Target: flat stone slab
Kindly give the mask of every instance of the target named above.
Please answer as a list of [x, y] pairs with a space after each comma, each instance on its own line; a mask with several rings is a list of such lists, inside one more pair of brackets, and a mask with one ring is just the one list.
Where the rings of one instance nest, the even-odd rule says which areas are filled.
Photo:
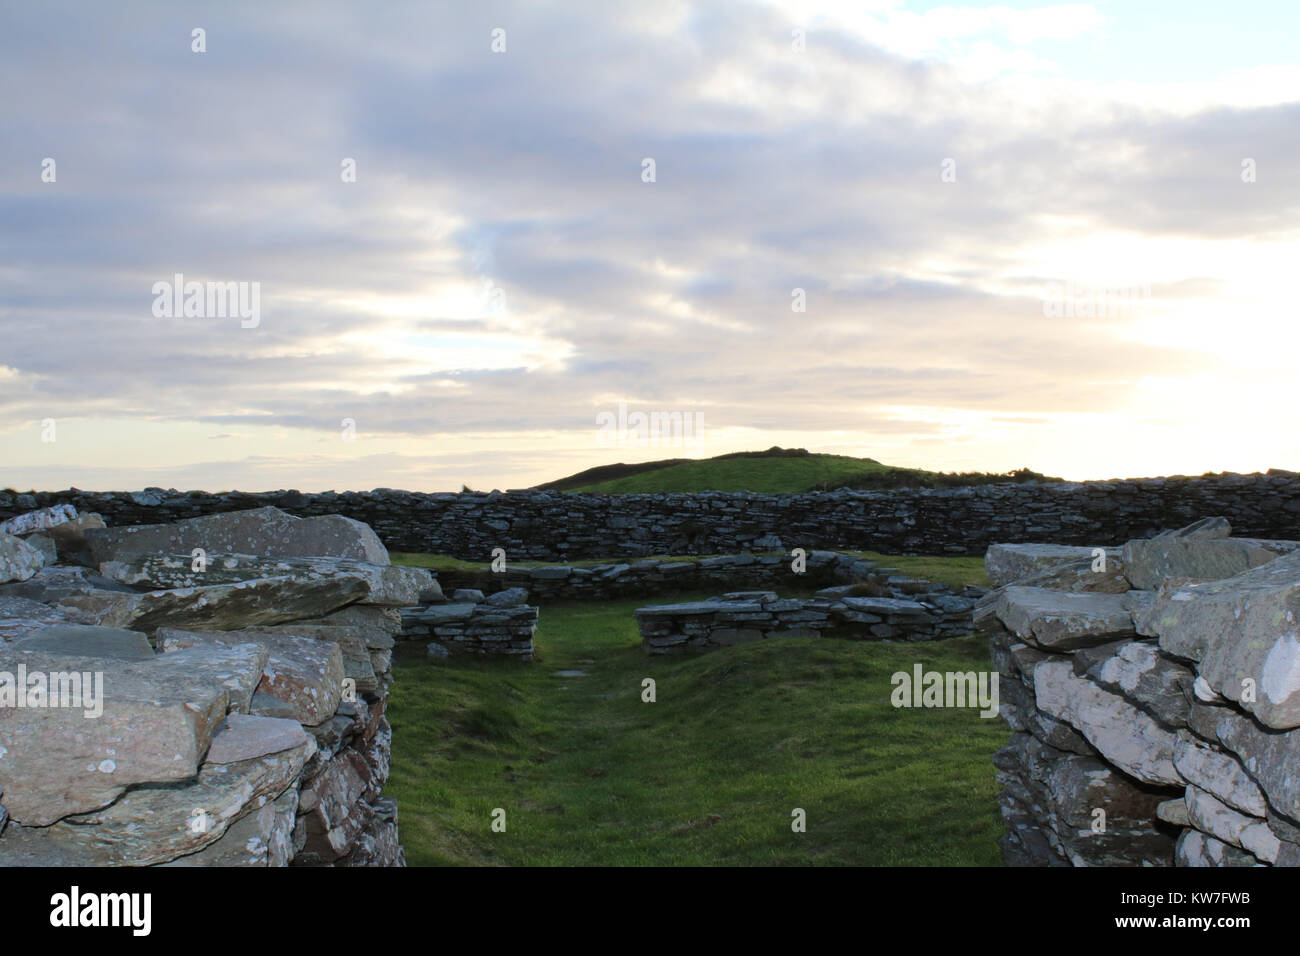
[[[12, 676], [42, 674], [51, 684], [73, 689], [70, 680], [57, 675], [81, 674], [81, 706], [0, 706], [0, 790], [11, 818], [26, 826], [45, 826], [71, 814], [97, 809], [117, 799], [130, 786], [192, 778], [217, 726], [226, 713], [231, 697], [230, 682], [247, 682], [250, 670], [260, 671], [266, 657], [260, 648], [247, 645], [185, 654], [168, 661], [158, 657], [145, 661], [129, 662], [51, 654], [9, 645], [0, 647], [0, 671]], [[71, 693], [61, 698], [69, 704]]]
[[762, 605], [756, 602], [727, 601], [711, 600], [710, 601], [688, 602], [678, 604], [649, 606], [636, 609], [633, 613], [638, 617], [681, 616], [732, 613], [757, 613], [763, 610]]
[[1093, 592], [1071, 592], [1042, 588], [1008, 586], [1002, 591], [995, 609], [996, 615], [1008, 629], [1023, 639], [1042, 647], [1055, 650], [1069, 650], [1108, 642], [1136, 635], [1128, 595]]
[[18, 639], [27, 634], [44, 629], [49, 626], [68, 622], [68, 613], [61, 608], [49, 606], [27, 598], [8, 596], [0, 596], [0, 644]]
[[289, 577], [266, 578], [236, 583], [128, 594], [102, 591], [73, 595], [61, 600], [58, 605], [80, 623], [135, 629], [150, 632], [164, 626], [194, 629], [231, 630], [265, 624], [273, 624], [332, 612], [364, 597], [369, 592], [365, 582], [351, 574], [304, 579]]
[[133, 554], [101, 564], [102, 575], [121, 584], [156, 589], [180, 589], [241, 582], [265, 578], [290, 577], [300, 581], [345, 576], [359, 578], [369, 589], [360, 602], [380, 606], [403, 607], [417, 605], [422, 594], [436, 585], [432, 572], [422, 568], [374, 564], [349, 559], [324, 557], [262, 557], [244, 554], [208, 553], [202, 570], [195, 570], [192, 555]]
[[222, 764], [233, 763], [259, 757], [300, 746], [306, 741], [307, 735], [298, 720], [246, 715], [232, 712], [216, 731], [206, 757], [206, 762]]
[[846, 607], [866, 613], [887, 616], [929, 617], [929, 613], [924, 606], [917, 602], [904, 599], [877, 597], [844, 597], [839, 601]]
[[156, 655], [144, 632], [86, 625], [65, 624], [49, 626], [26, 634], [15, 641], [13, 646], [32, 649], [46, 653], [130, 661], [148, 660]]
[[120, 560], [131, 554], [191, 554], [196, 547], [208, 553], [226, 553], [267, 556], [324, 556], [346, 558], [382, 565], [390, 564], [387, 551], [369, 525], [338, 515], [299, 519], [273, 506], [198, 517], [169, 524], [86, 530], [85, 537], [95, 564]]
[[[995, 543], [987, 549], [984, 560], [986, 572], [996, 588], [1016, 582], [1030, 575], [1058, 565], [1085, 560], [1091, 561], [1095, 548], [1091, 546], [1072, 546], [1042, 543], [1008, 544]], [[1120, 550], [1099, 545], [1108, 553]]]

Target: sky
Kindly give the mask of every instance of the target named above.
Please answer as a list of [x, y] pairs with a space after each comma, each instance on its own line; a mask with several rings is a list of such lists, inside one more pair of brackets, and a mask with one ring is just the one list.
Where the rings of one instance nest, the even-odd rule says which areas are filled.
[[[594, 465], [787, 446], [938, 470], [1034, 470], [1075, 480], [1300, 467], [1296, 364], [1300, 332], [1293, 282], [1300, 236], [1300, 4], [1289, 2], [902, 3], [891, 0], [613, 3], [45, 2], [0, 1], [0, 488], [448, 490], [529, 487]], [[225, 290], [243, 295], [243, 311], [221, 307]]]

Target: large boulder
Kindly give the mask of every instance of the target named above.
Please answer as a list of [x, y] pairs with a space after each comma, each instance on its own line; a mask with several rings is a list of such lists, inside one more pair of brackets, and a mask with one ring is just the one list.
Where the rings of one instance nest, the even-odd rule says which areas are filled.
[[319, 556], [347, 558], [378, 565], [390, 564], [388, 552], [370, 527], [364, 523], [339, 515], [298, 518], [272, 506], [256, 509], [209, 515], [169, 524], [86, 530], [85, 537], [95, 564], [125, 560], [128, 555], [149, 554], [160, 555], [191, 554], [194, 549], [202, 549], [208, 554], [227, 553], [270, 557]]

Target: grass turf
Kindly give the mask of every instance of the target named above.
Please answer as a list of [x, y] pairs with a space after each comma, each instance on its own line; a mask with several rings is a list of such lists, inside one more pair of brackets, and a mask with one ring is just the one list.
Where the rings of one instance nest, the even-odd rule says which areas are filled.
[[[919, 644], [788, 638], [766, 640], [685, 658], [645, 658], [631, 611], [648, 600], [546, 605], [541, 611], [535, 663], [465, 660], [438, 662], [397, 658], [388, 713], [394, 729], [391, 777], [385, 792], [399, 801], [402, 841], [411, 865], [997, 865], [1000, 829], [991, 754], [1007, 740], [1007, 729], [998, 719], [981, 719], [973, 709], [895, 709], [890, 703], [891, 675], [920, 663], [928, 670], [987, 671], [987, 648], [975, 637]], [[807, 832], [791, 832], [792, 810], [806, 810]], [[656, 703], [642, 702], [642, 679], [656, 680]], [[506, 810], [506, 832], [490, 829], [494, 808]], [[565, 668], [582, 669], [586, 677], [556, 677]]]

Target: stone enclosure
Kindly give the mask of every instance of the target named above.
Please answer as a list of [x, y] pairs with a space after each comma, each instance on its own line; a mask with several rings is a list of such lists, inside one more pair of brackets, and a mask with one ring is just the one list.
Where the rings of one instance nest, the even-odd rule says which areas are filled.
[[[210, 495], [172, 493], [0, 495], [0, 657], [0, 865], [402, 865], [395, 804], [385, 796], [391, 734], [385, 715], [396, 641], [427, 643], [429, 656], [486, 655], [531, 661], [540, 604], [715, 590], [722, 597], [685, 604], [646, 604], [635, 613], [647, 654], [677, 653], [781, 635], [924, 641], [979, 631], [988, 635], [1010, 742], [995, 755], [1006, 862], [1015, 865], [1296, 866], [1300, 859], [1300, 562], [1300, 479], [1288, 472], [1264, 475], [809, 496], [476, 494]], [[942, 554], [982, 549], [995, 591], [952, 591], [827, 547]], [[504, 547], [507, 569], [433, 573], [391, 565], [386, 546], [483, 559]], [[601, 564], [511, 565], [528, 558], [573, 560], [591, 554], [627, 556]], [[47, 706], [56, 687], [66, 695], [84, 674], [82, 707]], [[782, 597], [802, 560], [800, 583], [822, 586], [812, 599]]]
[[882, 492], [842, 490], [796, 494], [729, 493], [604, 495], [535, 491], [430, 494], [384, 489], [365, 492], [306, 494], [295, 491], [206, 493], [151, 488], [141, 492], [92, 493], [75, 490], [26, 494], [0, 491], [0, 518], [61, 503], [102, 515], [113, 525], [164, 523], [206, 514], [275, 506], [297, 516], [344, 515], [370, 525], [390, 550], [451, 555], [465, 560], [488, 561], [494, 548], [503, 548], [507, 561], [563, 561], [672, 554], [733, 554], [797, 548], [871, 550], [889, 554], [982, 555], [989, 545], [1001, 542], [1047, 541], [1083, 545], [1098, 539], [1124, 541], [1183, 526], [1206, 515], [1224, 515], [1241, 536], [1291, 538], [1300, 516], [1300, 474], [1275, 470], [1265, 474], [1235, 474], [1066, 483], [1006, 484], [935, 490], [900, 489]]

